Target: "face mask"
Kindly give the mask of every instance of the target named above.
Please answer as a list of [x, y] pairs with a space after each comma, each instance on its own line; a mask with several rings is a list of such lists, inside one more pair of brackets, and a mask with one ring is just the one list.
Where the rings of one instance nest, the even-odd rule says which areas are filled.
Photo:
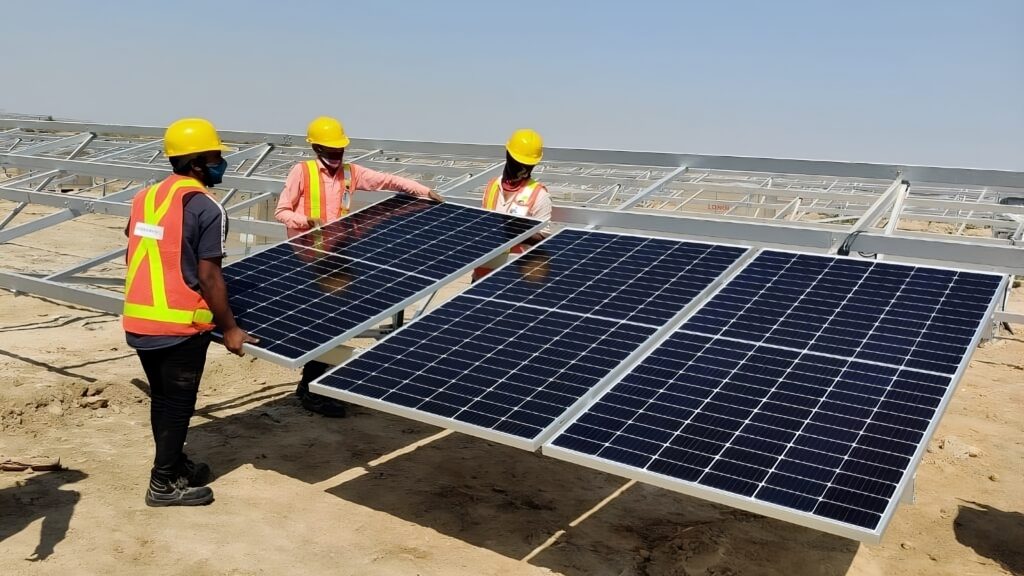
[[204, 168], [204, 185], [211, 187], [219, 185], [223, 181], [223, 177], [229, 164], [224, 158], [217, 164], [206, 164]]
[[324, 156], [320, 156], [320, 160], [322, 161], [324, 165], [332, 170], [336, 170], [341, 163], [343, 158], [328, 158]]
[[531, 167], [519, 164], [506, 163], [503, 173], [503, 180], [510, 183], [518, 183], [524, 181], [530, 177], [532, 171]]

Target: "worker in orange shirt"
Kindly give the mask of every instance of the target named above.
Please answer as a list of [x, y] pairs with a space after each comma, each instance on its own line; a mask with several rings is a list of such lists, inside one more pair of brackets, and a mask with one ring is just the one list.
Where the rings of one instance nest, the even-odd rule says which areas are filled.
[[126, 233], [128, 239], [123, 322], [127, 343], [136, 350], [149, 383], [151, 402], [151, 425], [155, 443], [155, 456], [145, 500], [148, 506], [196, 506], [211, 503], [214, 493], [205, 484], [210, 476], [209, 465], [192, 462], [183, 451], [214, 327], [221, 330], [224, 347], [241, 357], [243, 344], [258, 342], [238, 326], [228, 302], [228, 292], [220, 269], [225, 250], [227, 217], [206, 188], [219, 185], [228, 164], [221, 155], [225, 149], [212, 123], [198, 118], [187, 118], [171, 123], [164, 135], [164, 150], [174, 174], [138, 193], [133, 200]]
[[[322, 116], [313, 120], [307, 127], [307, 140], [316, 155], [315, 159], [296, 163], [288, 175], [275, 212], [275, 218], [286, 226], [289, 239], [345, 216], [349, 213], [353, 196], [357, 190], [381, 190], [397, 192], [440, 202], [443, 198], [428, 187], [413, 180], [344, 162], [344, 153], [350, 142], [341, 123], [335, 118]], [[328, 364], [312, 361], [305, 365], [296, 392], [304, 408], [328, 417], [345, 417], [345, 404], [331, 398], [309, 393], [308, 384], [328, 370]]]
[[[485, 188], [482, 203], [483, 208], [515, 216], [526, 217], [544, 221], [551, 221], [552, 202], [546, 187], [531, 177], [534, 167], [539, 164], [543, 156], [543, 140], [536, 131], [529, 129], [519, 129], [514, 132], [506, 143], [506, 160], [502, 176], [491, 180]], [[502, 254], [474, 270], [472, 278], [474, 282], [484, 277], [507, 260], [507, 254]], [[538, 243], [551, 233], [548, 226], [522, 243], [510, 249], [510, 254], [522, 254], [530, 245]]]

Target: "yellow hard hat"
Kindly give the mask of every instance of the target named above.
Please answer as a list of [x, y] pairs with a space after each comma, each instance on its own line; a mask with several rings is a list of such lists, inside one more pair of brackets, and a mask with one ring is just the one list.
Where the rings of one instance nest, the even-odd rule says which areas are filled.
[[350, 141], [346, 135], [343, 126], [336, 118], [322, 116], [315, 119], [308, 125], [307, 132], [307, 143], [316, 144], [331, 148], [344, 148], [348, 146]]
[[533, 166], [539, 163], [543, 156], [543, 140], [537, 132], [531, 129], [519, 129], [514, 132], [508, 140], [506, 144], [506, 149], [511, 156], [517, 161], [525, 165]]
[[164, 137], [164, 152], [167, 157], [173, 157], [218, 150], [225, 151], [231, 150], [224, 146], [213, 124], [207, 120], [199, 118], [184, 118], [176, 121], [167, 128]]

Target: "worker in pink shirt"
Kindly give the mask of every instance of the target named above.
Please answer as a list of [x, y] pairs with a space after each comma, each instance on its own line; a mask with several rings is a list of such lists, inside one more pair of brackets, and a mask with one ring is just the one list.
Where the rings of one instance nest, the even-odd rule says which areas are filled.
[[[350, 210], [352, 197], [357, 190], [386, 190], [439, 201], [444, 199], [428, 187], [413, 180], [343, 162], [345, 149], [350, 142], [341, 123], [335, 118], [317, 117], [307, 127], [307, 139], [316, 155], [316, 159], [297, 163], [288, 175], [275, 212], [275, 218], [286, 226], [288, 238], [293, 237], [347, 215]], [[345, 405], [337, 400], [309, 393], [308, 384], [328, 370], [328, 364], [312, 361], [305, 365], [296, 393], [305, 408], [328, 417], [344, 417]]]
[[[543, 140], [536, 131], [529, 129], [519, 129], [514, 132], [506, 143], [506, 160], [502, 176], [491, 180], [485, 188], [482, 203], [482, 208], [515, 216], [531, 218], [544, 221], [550, 221], [552, 209], [552, 201], [545, 186], [532, 178], [532, 172], [543, 156]], [[474, 270], [472, 278], [474, 282], [484, 277], [507, 260], [508, 253], [498, 256]], [[539, 242], [551, 233], [548, 226], [510, 250], [510, 254], [521, 254], [531, 245]]]
[[353, 194], [358, 190], [381, 190], [397, 192], [443, 202], [442, 197], [428, 187], [410, 179], [343, 162], [344, 152], [350, 141], [339, 120], [328, 117], [318, 117], [309, 124], [307, 131], [307, 139], [316, 155], [316, 159], [297, 163], [291, 170], [287, 178], [275, 212], [275, 219], [286, 225], [289, 239], [315, 226], [328, 223], [348, 214]]

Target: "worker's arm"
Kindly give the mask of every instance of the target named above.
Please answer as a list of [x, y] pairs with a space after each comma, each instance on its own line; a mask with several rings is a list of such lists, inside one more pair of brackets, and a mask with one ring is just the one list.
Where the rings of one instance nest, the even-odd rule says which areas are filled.
[[221, 258], [205, 258], [199, 260], [198, 269], [200, 292], [214, 316], [214, 322], [223, 334], [223, 344], [232, 353], [243, 356], [242, 345], [246, 343], [257, 343], [259, 340], [249, 335], [238, 326], [228, 302], [228, 294], [221, 270]]
[[352, 169], [355, 180], [355, 187], [360, 190], [377, 191], [381, 190], [397, 192], [421, 198], [429, 198], [439, 202], [444, 201], [441, 196], [430, 188], [414, 180], [354, 165]]
[[[550, 222], [553, 205], [549, 194], [544, 187], [538, 193], [533, 206], [529, 214], [529, 218]], [[526, 240], [524, 244], [537, 244], [551, 234], [550, 226], [546, 226], [538, 232]]]
[[291, 229], [306, 229], [312, 227], [312, 224], [304, 214], [296, 211], [302, 196], [301, 188], [303, 164], [296, 164], [290, 171], [279, 199], [275, 212], [275, 219]]

